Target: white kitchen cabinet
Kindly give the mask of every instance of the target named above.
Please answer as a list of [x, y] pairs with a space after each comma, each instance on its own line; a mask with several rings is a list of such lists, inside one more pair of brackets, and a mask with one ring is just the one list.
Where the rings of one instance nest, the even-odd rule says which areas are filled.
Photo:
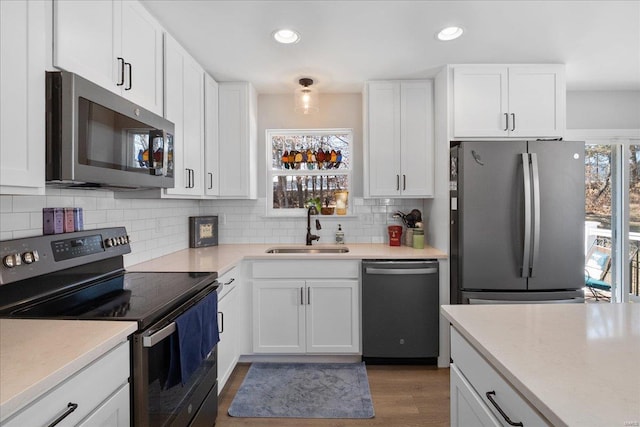
[[220, 82], [218, 88], [219, 120], [219, 149], [218, 153], [219, 185], [219, 198], [229, 198], [255, 199], [257, 195], [257, 93], [251, 84], [247, 82]]
[[550, 424], [534, 406], [522, 397], [512, 385], [508, 382], [504, 378], [455, 328], [451, 327], [451, 357], [453, 362], [451, 366], [451, 426], [486, 425], [509, 425], [509, 423], [523, 423], [513, 425], [536, 426], [546, 426]]
[[253, 282], [253, 350], [257, 353], [306, 353], [305, 333], [305, 315], [304, 294], [305, 282], [300, 280], [294, 281], [279, 280], [275, 281], [265, 281], [261, 280]]
[[218, 382], [218, 394], [221, 393], [234, 368], [238, 361], [239, 357], [239, 343], [241, 339], [240, 316], [240, 303], [238, 285], [238, 273], [235, 268], [229, 272], [218, 278], [220, 285], [218, 300], [218, 328], [220, 340], [217, 346]]
[[5, 421], [2, 426], [9, 427], [17, 427], [37, 425], [49, 425], [64, 413], [69, 412], [57, 426], [92, 425], [105, 425], [124, 426], [129, 425], [130, 419], [129, 375], [130, 369], [129, 342], [123, 342], [116, 347], [69, 378]]
[[218, 133], [219, 129], [218, 122], [219, 111], [218, 102], [218, 83], [210, 76], [205, 73], [205, 87], [204, 134], [204, 169], [205, 175], [204, 192], [205, 196], [218, 196], [220, 191], [219, 182], [219, 144]]
[[45, 1], [0, 1], [0, 94], [0, 172], [0, 194], [44, 194], [45, 184], [45, 77], [46, 48]]
[[357, 279], [359, 272], [359, 261], [322, 261], [316, 260], [290, 261], [255, 261], [252, 266], [253, 286], [253, 352], [258, 353], [279, 353], [290, 354], [303, 353], [326, 354], [351, 354], [360, 352], [360, 334], [359, 283]]
[[163, 113], [163, 61], [162, 42], [163, 28], [139, 2], [134, 0], [99, 0], [88, 2], [72, 0], [54, 0], [54, 39], [53, 56], [54, 66], [78, 74], [91, 81], [130, 100], [135, 103], [160, 115]]
[[433, 84], [432, 80], [417, 80], [415, 81], [369, 81], [366, 86], [365, 117], [365, 192], [368, 197], [420, 197], [434, 197], [434, 115]]
[[253, 289], [254, 337], [254, 353], [328, 353], [335, 354], [359, 352], [359, 315], [358, 280], [289, 280], [255, 280]]
[[167, 195], [200, 197], [203, 193], [204, 183], [204, 163], [203, 159], [204, 143], [204, 71], [201, 67], [176, 40], [169, 35], [165, 33], [165, 117], [175, 124], [174, 135], [174, 188], [165, 190]]
[[454, 65], [453, 69], [453, 138], [527, 138], [540, 137], [545, 138], [562, 137], [565, 129], [566, 113], [566, 89], [564, 65]]
[[450, 368], [450, 406], [451, 404], [450, 422], [451, 426], [468, 426], [499, 427], [500, 424], [480, 398], [469, 382], [467, 381], [456, 366], [453, 363]]

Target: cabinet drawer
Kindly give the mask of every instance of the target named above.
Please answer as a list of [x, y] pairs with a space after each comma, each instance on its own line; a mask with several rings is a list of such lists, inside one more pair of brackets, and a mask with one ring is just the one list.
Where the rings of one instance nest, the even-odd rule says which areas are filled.
[[252, 265], [252, 276], [255, 278], [299, 278], [310, 279], [319, 278], [323, 279], [328, 278], [355, 278], [359, 277], [360, 264], [359, 261], [349, 260], [299, 260], [273, 261], [254, 261]]
[[525, 426], [531, 426], [550, 425], [539, 412], [524, 399], [457, 331], [451, 327], [451, 356], [454, 363], [466, 379], [470, 383], [484, 403], [503, 425], [508, 425], [504, 418], [489, 399], [487, 393], [491, 393], [491, 397], [514, 424], [520, 422]]
[[221, 301], [228, 293], [234, 289], [238, 282], [239, 274], [238, 276], [239, 271], [235, 266], [233, 268], [217, 278], [219, 285], [217, 292], [218, 292], [218, 301]]
[[70, 403], [77, 404], [77, 408], [61, 421], [58, 426], [70, 426], [78, 424], [81, 420], [95, 410], [106, 399], [128, 381], [129, 375], [129, 342], [124, 342], [68, 379], [45, 394], [4, 423], [5, 427], [36, 425], [49, 425], [66, 411]]

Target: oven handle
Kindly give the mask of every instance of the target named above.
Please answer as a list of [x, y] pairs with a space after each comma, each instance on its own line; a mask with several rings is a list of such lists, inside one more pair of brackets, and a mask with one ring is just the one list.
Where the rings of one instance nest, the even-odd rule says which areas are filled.
[[173, 322], [151, 335], [143, 337], [143, 347], [147, 348], [152, 347], [175, 332], [177, 329], [175, 322]]
[[[174, 321], [177, 317], [186, 312], [205, 298], [211, 293], [216, 291], [218, 287], [218, 282], [214, 281], [215, 286], [208, 287], [188, 301], [177, 310], [173, 312], [166, 318], [170, 323], [158, 330], [155, 332], [153, 327], [148, 330], [153, 333], [147, 336], [142, 336], [142, 341], [143, 347], [148, 348], [155, 345], [175, 332], [177, 329], [176, 323]], [[162, 324], [166, 322], [160, 322], [157, 324]]]

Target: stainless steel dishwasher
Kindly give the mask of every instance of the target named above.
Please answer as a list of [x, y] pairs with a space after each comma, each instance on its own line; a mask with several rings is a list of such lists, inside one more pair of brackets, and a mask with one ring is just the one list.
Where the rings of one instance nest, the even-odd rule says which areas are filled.
[[439, 352], [439, 285], [438, 262], [434, 260], [362, 260], [362, 311], [363, 361], [370, 363], [435, 363]]

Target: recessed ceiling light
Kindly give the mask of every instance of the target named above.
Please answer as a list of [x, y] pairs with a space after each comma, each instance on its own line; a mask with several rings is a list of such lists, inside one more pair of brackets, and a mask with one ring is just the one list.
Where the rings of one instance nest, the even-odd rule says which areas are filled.
[[293, 44], [299, 42], [300, 38], [300, 34], [294, 30], [290, 29], [281, 29], [273, 32], [273, 36], [276, 41], [283, 44]]
[[441, 30], [437, 35], [438, 40], [447, 41], [454, 40], [462, 35], [464, 30], [460, 27], [454, 26], [450, 26], [452, 27], [447, 27]]

